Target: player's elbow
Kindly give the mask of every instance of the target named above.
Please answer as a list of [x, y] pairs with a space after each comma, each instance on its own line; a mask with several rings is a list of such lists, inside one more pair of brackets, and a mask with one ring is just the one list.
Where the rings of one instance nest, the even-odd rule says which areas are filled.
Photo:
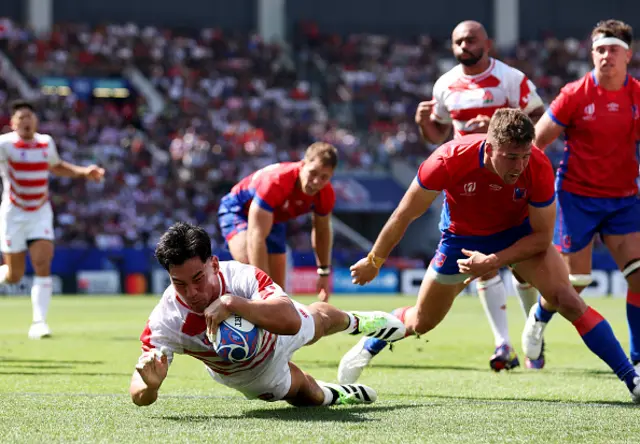
[[157, 399], [157, 392], [152, 394], [147, 393], [143, 390], [135, 390], [131, 389], [130, 392], [132, 402], [137, 406], [140, 407], [148, 406], [154, 403]]
[[301, 320], [296, 308], [292, 304], [283, 320], [282, 328], [285, 332], [280, 334], [289, 335], [294, 335], [298, 333], [302, 325]]

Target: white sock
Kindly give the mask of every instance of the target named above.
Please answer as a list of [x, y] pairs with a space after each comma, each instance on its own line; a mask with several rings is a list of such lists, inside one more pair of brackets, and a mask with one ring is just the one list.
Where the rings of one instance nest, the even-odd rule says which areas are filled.
[[49, 306], [52, 296], [52, 280], [51, 276], [44, 277], [36, 276], [33, 281], [33, 285], [31, 291], [31, 296], [33, 316], [33, 323], [45, 322]]
[[506, 309], [507, 298], [506, 291], [500, 275], [499, 275], [487, 281], [478, 281], [477, 286], [478, 294], [488, 319], [494, 335], [496, 347], [505, 344], [511, 345], [508, 329], [508, 323]]
[[358, 321], [355, 316], [352, 313], [348, 312], [344, 312], [348, 315], [349, 319], [349, 323], [348, 327], [343, 331], [346, 333], [351, 333], [355, 332], [358, 325]]
[[9, 268], [7, 264], [4, 264], [0, 266], [0, 284], [1, 284], [5, 283]]
[[537, 289], [527, 282], [521, 284], [513, 275], [513, 286], [517, 291], [522, 309], [524, 310], [525, 319], [528, 318], [531, 307], [537, 302], [538, 294]]
[[322, 405], [322, 406], [326, 406], [331, 405], [334, 403], [334, 396], [330, 389], [322, 384], [320, 382], [318, 385], [322, 390], [324, 394], [324, 399]]

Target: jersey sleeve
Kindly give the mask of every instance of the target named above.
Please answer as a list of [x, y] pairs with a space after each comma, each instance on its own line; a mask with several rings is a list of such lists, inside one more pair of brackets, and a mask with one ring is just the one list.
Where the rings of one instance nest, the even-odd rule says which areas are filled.
[[553, 168], [549, 159], [545, 154], [538, 150], [535, 161], [535, 167], [532, 172], [533, 184], [532, 182], [530, 197], [528, 203], [532, 206], [540, 208], [546, 207], [554, 203], [555, 199], [555, 178]]
[[521, 109], [527, 114], [529, 114], [536, 109], [544, 106], [543, 102], [536, 90], [536, 88], [532, 81], [527, 78], [522, 72], [514, 69], [517, 74], [514, 78], [513, 86], [511, 87], [510, 96], [510, 103], [512, 107]]
[[416, 179], [417, 182], [422, 188], [433, 191], [442, 191], [447, 188], [450, 182], [450, 176], [447, 170], [444, 154], [444, 148], [440, 147], [420, 165]]
[[174, 353], [181, 353], [179, 346], [170, 339], [171, 336], [165, 331], [165, 327], [160, 323], [150, 318], [147, 323], [140, 337], [142, 351], [145, 352], [156, 350], [161, 351], [167, 355], [169, 363], [171, 363], [174, 357]]
[[61, 161], [55, 142], [52, 137], [49, 137], [48, 146], [49, 146], [48, 157], [48, 163], [51, 167], [52, 166], [59, 164]]
[[314, 212], [321, 216], [326, 216], [330, 214], [333, 210], [336, 200], [335, 191], [330, 183], [322, 189], [318, 194], [318, 196], [314, 205]]
[[257, 185], [254, 199], [259, 206], [266, 211], [273, 212], [275, 208], [281, 206], [285, 201], [290, 188], [280, 180], [276, 178], [264, 177]]
[[558, 96], [552, 102], [547, 111], [549, 116], [556, 124], [566, 128], [571, 123], [576, 106], [576, 101], [575, 88], [566, 85], [560, 92]]
[[435, 84], [433, 90], [433, 98], [436, 102], [432, 110], [432, 115], [435, 121], [442, 124], [447, 124], [452, 123], [452, 119], [449, 110], [446, 108], [444, 95], [446, 90], [443, 82], [439, 79]]

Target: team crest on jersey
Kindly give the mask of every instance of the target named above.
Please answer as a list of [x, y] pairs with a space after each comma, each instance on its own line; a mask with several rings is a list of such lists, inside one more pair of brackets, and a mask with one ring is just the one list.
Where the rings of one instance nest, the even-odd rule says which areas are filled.
[[443, 266], [447, 258], [445, 254], [440, 251], [436, 251], [436, 252], [433, 259], [434, 265], [439, 268]]
[[494, 97], [490, 90], [486, 90], [484, 93], [483, 98], [483, 100], [482, 98], [484, 104], [488, 104], [494, 102]]
[[527, 195], [527, 189], [525, 188], [517, 188], [517, 186], [514, 190], [513, 199], [515, 201], [523, 199], [525, 199]]

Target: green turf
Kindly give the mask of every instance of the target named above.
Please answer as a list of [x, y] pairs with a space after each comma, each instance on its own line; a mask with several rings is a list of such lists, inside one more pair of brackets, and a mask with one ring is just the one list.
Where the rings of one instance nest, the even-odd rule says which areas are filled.
[[[602, 362], [588, 352], [571, 325], [559, 318], [547, 329], [548, 368], [539, 373], [522, 369], [496, 375], [488, 370], [488, 358], [492, 351], [492, 337], [478, 301], [470, 297], [461, 297], [444, 323], [435, 331], [418, 340], [413, 338], [398, 344], [392, 353], [383, 352], [361, 380], [379, 390], [379, 402], [370, 406], [295, 409], [284, 404], [245, 400], [238, 393], [212, 382], [201, 363], [190, 357], [177, 357], [155, 405], [142, 409], [131, 404], [127, 392], [129, 379], [139, 353], [138, 337], [156, 300], [151, 297], [55, 297], [49, 322], [55, 336], [49, 340], [30, 341], [25, 337], [30, 319], [29, 299], [0, 298], [0, 443], [73, 442], [340, 442], [404, 443], [413, 442], [599, 442], [640, 442], [640, 408], [632, 405], [627, 391]], [[334, 381], [340, 356], [355, 342], [353, 337], [336, 334], [298, 352], [293, 361], [320, 379]], [[413, 303], [412, 297], [335, 297], [332, 302], [345, 309], [389, 309]], [[623, 300], [599, 299], [589, 301], [609, 319], [625, 348], [628, 342]], [[514, 343], [518, 344], [524, 318], [515, 299], [510, 299], [510, 318]], [[299, 298], [305, 304], [313, 299]]]

